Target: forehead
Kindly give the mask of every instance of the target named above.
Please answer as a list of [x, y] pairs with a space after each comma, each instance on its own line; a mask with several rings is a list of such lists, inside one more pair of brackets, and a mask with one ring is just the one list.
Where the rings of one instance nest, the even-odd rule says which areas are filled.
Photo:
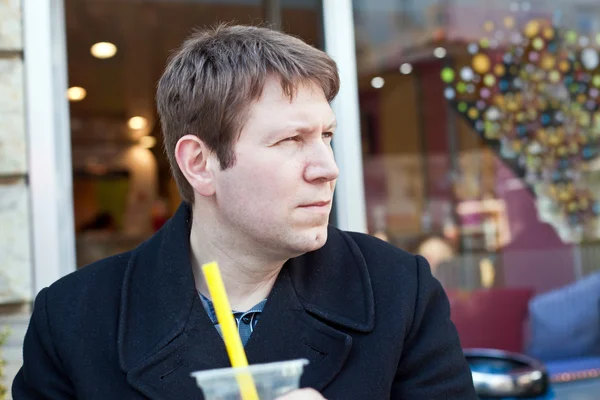
[[335, 117], [321, 87], [315, 84], [309, 83], [302, 83], [297, 86], [293, 96], [291, 97], [284, 92], [281, 85], [278, 80], [274, 78], [269, 78], [265, 85], [261, 97], [251, 104], [249, 111], [249, 122], [256, 123], [258, 119], [263, 123], [271, 123], [281, 122], [281, 120], [290, 118], [306, 120], [307, 123], [312, 123], [317, 124], [328, 123]]

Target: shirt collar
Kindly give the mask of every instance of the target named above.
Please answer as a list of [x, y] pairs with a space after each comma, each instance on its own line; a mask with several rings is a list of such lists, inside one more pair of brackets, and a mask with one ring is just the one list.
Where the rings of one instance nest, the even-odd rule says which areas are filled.
[[[203, 305], [209, 317], [214, 325], [218, 324], [218, 320], [216, 316], [216, 311], [215, 313], [213, 302], [208, 298], [202, 294], [203, 293], [198, 292]], [[265, 299], [260, 302], [247, 311], [243, 312], [239, 311], [233, 311], [233, 315], [236, 317], [238, 316], [256, 313], [262, 313], [264, 309], [267, 299]]]

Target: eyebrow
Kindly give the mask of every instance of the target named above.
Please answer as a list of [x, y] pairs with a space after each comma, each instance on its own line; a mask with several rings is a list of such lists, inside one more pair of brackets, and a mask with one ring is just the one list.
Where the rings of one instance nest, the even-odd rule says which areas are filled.
[[[314, 127], [310, 126], [298, 126], [295, 130], [296, 132], [301, 133], [307, 133], [311, 132], [315, 130]], [[338, 121], [334, 120], [328, 124], [325, 128], [324, 131], [330, 131], [336, 129], [337, 125], [337, 122]]]

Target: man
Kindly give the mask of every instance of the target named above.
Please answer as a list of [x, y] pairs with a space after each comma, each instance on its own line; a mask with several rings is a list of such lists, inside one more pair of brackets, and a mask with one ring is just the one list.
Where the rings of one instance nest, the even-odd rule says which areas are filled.
[[368, 235], [343, 232], [327, 225], [338, 171], [331, 147], [336, 121], [329, 103], [338, 92], [339, 80], [335, 63], [325, 54], [295, 38], [271, 30], [241, 26], [219, 27], [192, 35], [170, 61], [158, 85], [157, 102], [164, 135], [164, 145], [184, 203], [158, 233], [133, 251], [94, 263], [62, 279], [38, 294], [24, 346], [24, 364], [13, 384], [14, 399], [198, 399], [201, 395], [189, 373], [195, 371], [229, 366], [201, 269], [203, 262], [218, 261], [249, 360], [252, 364], [301, 358], [310, 360], [300, 383], [304, 389], [288, 395], [288, 399], [475, 399], [470, 372], [450, 318], [448, 300], [423, 258], [415, 257]]

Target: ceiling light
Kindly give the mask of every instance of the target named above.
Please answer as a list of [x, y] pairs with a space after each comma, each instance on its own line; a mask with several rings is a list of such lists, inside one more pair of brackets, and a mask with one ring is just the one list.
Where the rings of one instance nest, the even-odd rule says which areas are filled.
[[374, 77], [371, 81], [371, 86], [374, 88], [379, 89], [383, 87], [385, 83], [384, 79], [381, 77]]
[[413, 69], [412, 65], [409, 63], [405, 63], [400, 66], [400, 72], [403, 74], [407, 75], [411, 73]]
[[148, 125], [148, 121], [146, 118], [139, 116], [134, 116], [128, 120], [128, 125], [131, 129], [136, 130], [144, 129]]
[[117, 51], [117, 47], [113, 43], [107, 42], [98, 42], [91, 46], [90, 50], [92, 55], [97, 58], [102, 59], [107, 59], [113, 57]]
[[69, 100], [74, 102], [83, 100], [86, 97], [87, 93], [85, 89], [81, 87], [75, 86], [71, 87], [67, 90], [67, 96]]
[[140, 138], [139, 143], [142, 148], [148, 149], [153, 148], [156, 144], [156, 138], [153, 136], [142, 136], [144, 137]]

